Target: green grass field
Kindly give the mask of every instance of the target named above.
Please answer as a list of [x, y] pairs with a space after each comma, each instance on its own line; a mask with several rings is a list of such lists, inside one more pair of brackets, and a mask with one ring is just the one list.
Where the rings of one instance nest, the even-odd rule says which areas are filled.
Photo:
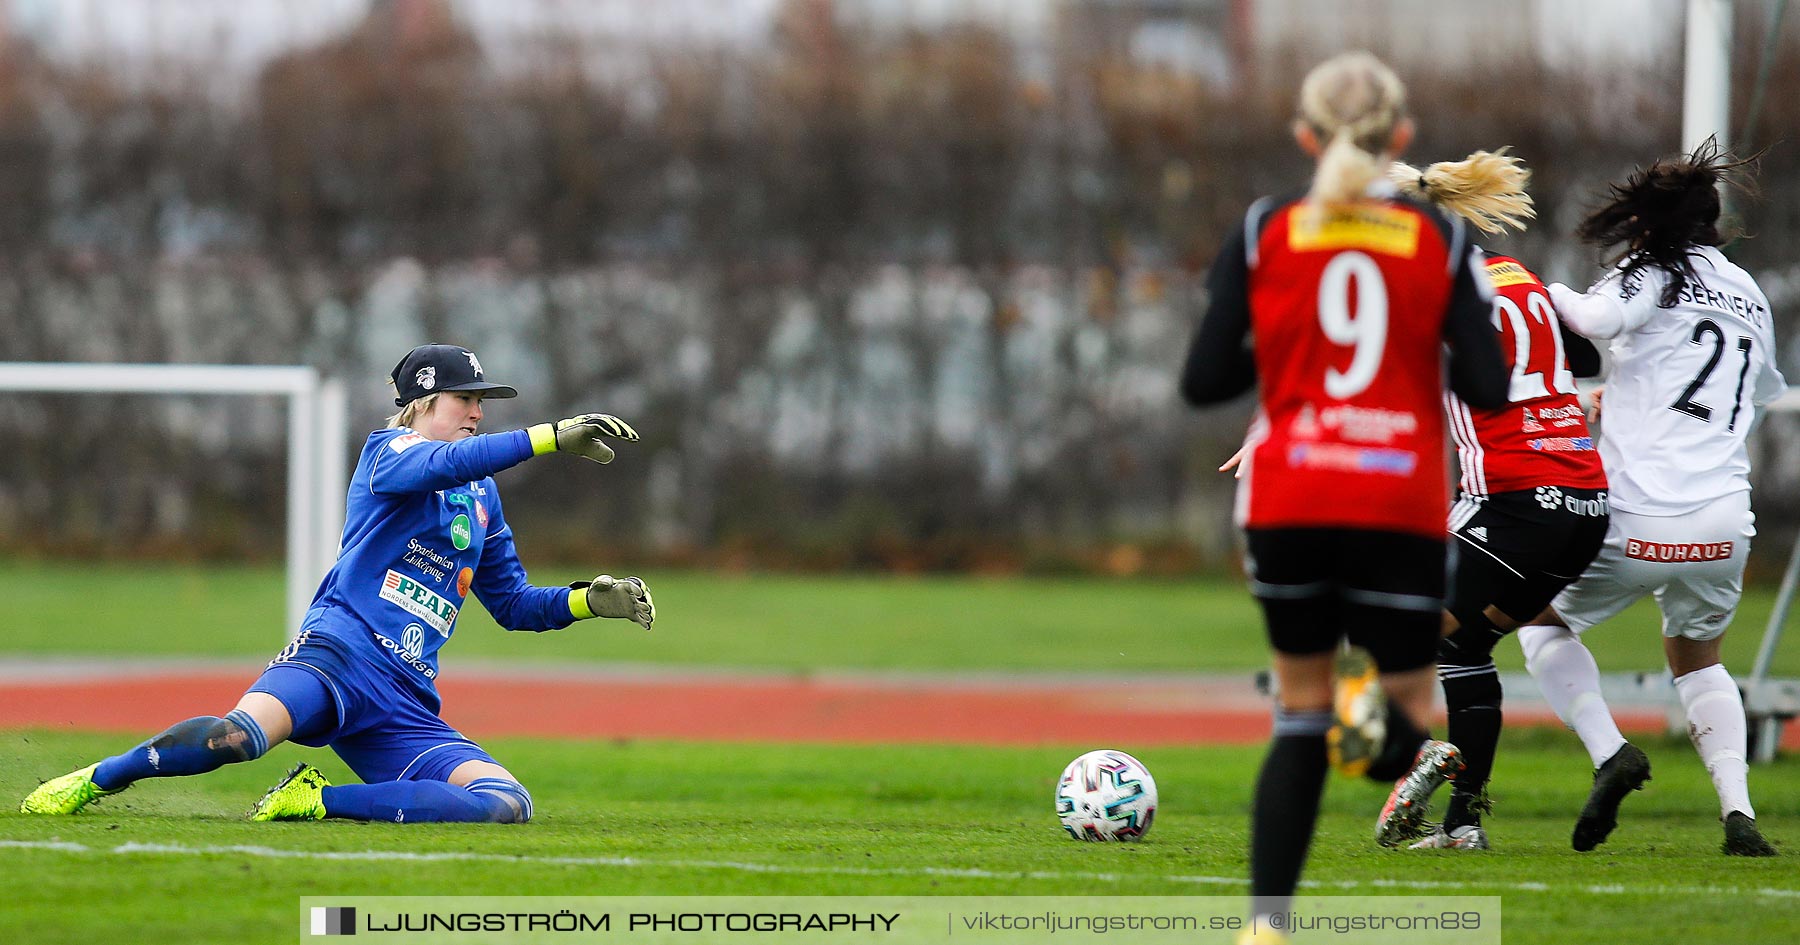
[[[1057, 828], [1050, 801], [1057, 772], [1087, 744], [1029, 748], [488, 740], [487, 747], [531, 787], [540, 816], [528, 826], [243, 823], [238, 815], [297, 758], [315, 761], [337, 781], [348, 774], [331, 754], [281, 745], [267, 758], [198, 778], [146, 783], [75, 818], [25, 818], [14, 806], [37, 782], [126, 747], [141, 735], [0, 731], [1, 942], [291, 942], [300, 896], [752, 894], [761, 895], [1242, 895], [1248, 802], [1261, 748], [1134, 749], [1128, 731], [1112, 746], [1136, 751], [1158, 778], [1163, 806], [1148, 842], [1118, 847], [1072, 843]], [[1257, 668], [1267, 661], [1256, 613], [1237, 582], [739, 577], [651, 572], [660, 621], [649, 636], [623, 625], [530, 637], [500, 634], [478, 608], [470, 608], [444, 658], [450, 672], [460, 660], [603, 661], [784, 670], [848, 669], [1013, 672], [1223, 671]], [[1719, 856], [1715, 798], [1702, 767], [1685, 741], [1649, 740], [1656, 780], [1628, 802], [1621, 832], [1592, 855], [1568, 850], [1568, 831], [1587, 790], [1587, 759], [1566, 732], [1509, 731], [1496, 773], [1491, 854], [1381, 851], [1368, 837], [1386, 788], [1339, 780], [1332, 785], [1307, 875], [1316, 893], [1502, 895], [1507, 943], [1790, 941], [1800, 932], [1800, 876], [1791, 857], [1753, 862]], [[0, 657], [267, 657], [282, 641], [280, 575], [269, 569], [13, 564], [0, 565]], [[1767, 834], [1789, 854], [1800, 854], [1800, 758], [1752, 770], [1752, 787]], [[1604, 670], [1654, 669], [1661, 661], [1653, 614], [1641, 610], [1591, 638]], [[1746, 671], [1771, 597], [1764, 591], [1748, 599], [1727, 650], [1731, 667]], [[1800, 673], [1800, 645], [1789, 643], [1776, 672]], [[1517, 646], [1505, 645], [1501, 663], [1518, 668]], [[539, 582], [576, 576], [546, 569]]]
[[[818, 669], [1125, 672], [1246, 670], [1268, 665], [1259, 613], [1238, 580], [985, 579], [954, 577], [885, 577], [739, 576], [647, 572], [659, 608], [656, 630], [647, 635], [616, 624], [594, 633], [587, 624], [562, 634], [516, 635], [500, 632], [480, 606], [468, 607], [444, 656], [446, 668], [466, 659], [648, 663], [802, 671]], [[0, 565], [0, 598], [8, 606], [0, 656], [68, 656], [267, 657], [286, 641], [279, 570], [9, 562]], [[1658, 617], [1647, 601], [1587, 637], [1604, 671], [1654, 670], [1663, 666]], [[1727, 666], [1747, 673], [1768, 617], [1773, 592], [1759, 588], [1748, 593], [1726, 643]], [[1800, 639], [1790, 639], [1777, 654], [1775, 675], [1800, 675]], [[1523, 669], [1517, 645], [1507, 642], [1497, 652], [1502, 669]], [[583, 576], [566, 570], [542, 569], [533, 579], [546, 584]]]
[[[283, 746], [259, 762], [181, 781], [145, 783], [74, 818], [52, 820], [0, 812], [0, 844], [61, 842], [62, 850], [0, 845], [9, 901], [0, 914], [0, 942], [89, 943], [116, 940], [206, 942], [289, 941], [301, 895], [628, 895], [647, 894], [872, 895], [1235, 895], [1243, 892], [1246, 811], [1259, 748], [1146, 749], [1140, 756], [1158, 777], [1162, 804], [1154, 830], [1142, 845], [1073, 843], [1057, 827], [1050, 802], [1056, 774], [1078, 748], [849, 747], [647, 743], [594, 744], [512, 740], [488, 746], [532, 787], [540, 816], [527, 827], [326, 823], [249, 825], [236, 817], [294, 758], [309, 757], [337, 779], [346, 773], [328, 754]], [[1584, 758], [1547, 732], [1509, 736], [1499, 763], [1491, 854], [1411, 853], [1373, 847], [1368, 831], [1386, 791], [1368, 783], [1333, 782], [1308, 873], [1314, 891], [1336, 894], [1430, 893], [1502, 896], [1508, 943], [1789, 941], [1800, 926], [1800, 888], [1791, 859], [1748, 861], [1720, 857], [1711, 786], [1685, 742], [1648, 742], [1657, 772], [1649, 790], [1630, 799], [1621, 831], [1595, 854], [1576, 854], [1566, 847], [1572, 816], [1585, 794]], [[38, 733], [0, 733], [0, 796], [21, 797], [37, 780], [121, 746], [119, 737]], [[1800, 765], [1791, 760], [1755, 773], [1757, 798], [1778, 844], [1795, 835], [1782, 813], [1800, 809]], [[164, 852], [113, 852], [129, 844], [166, 846]], [[419, 863], [421, 853], [464, 856]]]

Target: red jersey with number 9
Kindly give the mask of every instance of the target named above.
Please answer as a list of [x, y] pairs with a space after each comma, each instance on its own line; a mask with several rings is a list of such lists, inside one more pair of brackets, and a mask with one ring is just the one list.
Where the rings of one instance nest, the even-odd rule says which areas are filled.
[[1467, 265], [1470, 250], [1461, 224], [1413, 203], [1389, 199], [1366, 199], [1342, 204], [1289, 203], [1247, 223], [1248, 303], [1261, 402], [1239, 497], [1240, 522], [1251, 528], [1337, 527], [1404, 532], [1442, 539], [1448, 496], [1442, 399], [1445, 393], [1443, 328], [1458, 267]]
[[1507, 406], [1491, 410], [1473, 409], [1452, 394], [1446, 394], [1445, 402], [1462, 469], [1461, 488], [1466, 495], [1482, 496], [1549, 485], [1601, 489], [1608, 487], [1603, 465], [1578, 400], [1576, 384], [1566, 359], [1557, 315], [1545, 287], [1535, 275], [1514, 258], [1491, 254], [1485, 266], [1496, 293], [1493, 320], [1511, 369]]

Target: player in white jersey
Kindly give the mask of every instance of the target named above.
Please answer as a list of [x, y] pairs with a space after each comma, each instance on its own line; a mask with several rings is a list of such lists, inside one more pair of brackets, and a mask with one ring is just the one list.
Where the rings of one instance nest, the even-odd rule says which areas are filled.
[[1572, 835], [1574, 849], [1591, 850], [1612, 832], [1621, 800], [1650, 778], [1648, 758], [1621, 736], [1601, 696], [1597, 665], [1577, 635], [1653, 593], [1662, 613], [1666, 657], [1689, 722], [1690, 734], [1719, 794], [1727, 855], [1770, 856], [1776, 852], [1756, 827], [1747, 787], [1746, 726], [1741, 694], [1720, 660], [1720, 643], [1741, 596], [1743, 570], [1754, 530], [1746, 439], [1760, 407], [1777, 398], [1787, 386], [1776, 365], [1768, 302], [1751, 277], [1718, 251], [1719, 187], [1749, 163], [1727, 160], [1710, 140], [1683, 158], [1656, 162], [1611, 188], [1610, 200], [1585, 219], [1577, 232], [1590, 243], [1625, 251], [1615, 267], [1583, 295], [1556, 283], [1549, 288], [1558, 313], [1576, 333], [1611, 344], [1600, 449], [1611, 487], [1612, 517], [1604, 547], [1583, 577], [1560, 594], [1537, 624], [1518, 631], [1529, 669], [1564, 722], [1579, 734], [1597, 769], [1592, 790]]

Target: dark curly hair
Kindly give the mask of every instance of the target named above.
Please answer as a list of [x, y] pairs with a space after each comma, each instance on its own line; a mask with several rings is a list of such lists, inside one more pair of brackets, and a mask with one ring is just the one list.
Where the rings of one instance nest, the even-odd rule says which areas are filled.
[[1676, 303], [1689, 280], [1698, 280], [1688, 253], [1693, 246], [1718, 246], [1727, 241], [1717, 229], [1722, 206], [1718, 186], [1722, 183], [1750, 192], [1753, 185], [1752, 171], [1761, 152], [1744, 159], [1733, 158], [1711, 137], [1681, 158], [1660, 160], [1631, 174], [1625, 182], [1609, 185], [1609, 201], [1589, 213], [1576, 230], [1578, 237], [1605, 249], [1622, 244], [1623, 278], [1628, 283], [1643, 270], [1653, 265], [1670, 275], [1659, 300], [1659, 307], [1668, 308]]

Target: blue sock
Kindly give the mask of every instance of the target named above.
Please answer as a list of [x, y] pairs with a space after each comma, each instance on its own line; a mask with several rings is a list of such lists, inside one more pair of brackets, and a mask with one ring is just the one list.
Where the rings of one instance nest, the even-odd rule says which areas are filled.
[[117, 790], [145, 778], [193, 775], [211, 771], [226, 764], [260, 758], [267, 750], [266, 737], [258, 724], [245, 712], [236, 709], [223, 718], [204, 716], [183, 721], [128, 751], [100, 762], [93, 775], [93, 782], [103, 790]]
[[327, 817], [368, 821], [405, 822], [523, 822], [529, 818], [531, 810], [529, 796], [521, 785], [503, 779], [490, 778], [478, 780], [465, 787], [438, 781], [400, 781], [325, 787], [322, 793]]

